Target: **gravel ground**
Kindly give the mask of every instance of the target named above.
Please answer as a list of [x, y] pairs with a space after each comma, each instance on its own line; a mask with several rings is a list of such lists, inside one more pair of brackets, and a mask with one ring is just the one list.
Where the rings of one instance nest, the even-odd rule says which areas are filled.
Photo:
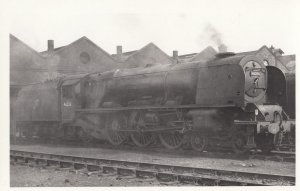
[[74, 171], [73, 173], [66, 170], [45, 169], [40, 167], [34, 167], [15, 165], [10, 165], [10, 186], [13, 187], [75, 187], [84, 187], [103, 186], [107, 187], [112, 186], [164, 186], [164, 185], [155, 180], [146, 181], [141, 179], [131, 179], [114, 176], [103, 176], [91, 175], [89, 176], [83, 173], [78, 173], [77, 175]]

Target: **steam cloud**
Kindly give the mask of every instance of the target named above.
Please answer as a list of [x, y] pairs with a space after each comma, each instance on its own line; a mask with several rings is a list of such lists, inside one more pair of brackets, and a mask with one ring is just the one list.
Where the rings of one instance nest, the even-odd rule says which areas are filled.
[[227, 47], [223, 42], [221, 33], [214, 27], [210, 24], [209, 24], [204, 28], [204, 32], [205, 36], [207, 36], [211, 42], [212, 42], [216, 45], [218, 46], [219, 50], [219, 52], [225, 52], [227, 51]]

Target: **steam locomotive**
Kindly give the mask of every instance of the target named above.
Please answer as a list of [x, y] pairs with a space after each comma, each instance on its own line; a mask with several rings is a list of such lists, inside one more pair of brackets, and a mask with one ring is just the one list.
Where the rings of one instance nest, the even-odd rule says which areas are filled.
[[[93, 139], [107, 140], [114, 145], [120, 145], [129, 140], [139, 147], [145, 147], [159, 140], [164, 147], [171, 149], [177, 149], [184, 144], [189, 144], [194, 150], [201, 152], [208, 146], [228, 146], [238, 153], [244, 152], [250, 148], [257, 148], [267, 152], [273, 149], [278, 144], [278, 140], [285, 135], [291, 136], [295, 130], [295, 121], [290, 119], [280, 103], [281, 95], [286, 94], [286, 87], [282, 88], [278, 86], [279, 81], [273, 76], [283, 72], [275, 68], [267, 68], [258, 57], [251, 55], [236, 55], [232, 53], [220, 53], [212, 60], [205, 62], [193, 62], [181, 64], [174, 64], [148, 65], [142, 68], [120, 69], [105, 72], [63, 77], [58, 80], [27, 86], [22, 89], [15, 104], [16, 118], [16, 127], [20, 136], [28, 137], [37, 136], [46, 138], [53, 137], [58, 137], [66, 139], [77, 138], [86, 141]], [[286, 80], [279, 83], [287, 84]], [[269, 75], [274, 77], [269, 79]]]

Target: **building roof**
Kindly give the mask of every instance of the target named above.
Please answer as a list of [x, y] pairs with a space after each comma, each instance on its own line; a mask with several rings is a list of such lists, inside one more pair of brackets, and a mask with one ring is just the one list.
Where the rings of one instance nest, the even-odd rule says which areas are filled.
[[191, 59], [190, 61], [207, 61], [212, 59], [215, 58], [215, 57], [218, 53], [213, 47], [209, 46], [207, 47], [197, 54], [192, 58]]
[[265, 48], [273, 55], [275, 56], [271, 50], [265, 45], [264, 45], [257, 50], [252, 51], [240, 52], [234, 53], [237, 55], [251, 55], [255, 54]]
[[120, 55], [114, 54], [110, 55], [118, 62], [125, 62], [128, 58], [129, 57], [133, 54], [139, 50], [134, 50], [132, 51], [124, 52]]
[[168, 55], [157, 46], [153, 43], [151, 42], [145, 46], [137, 51], [136, 51], [132, 54], [126, 59], [126, 60], [130, 59], [128, 58], [131, 57], [137, 54], [138, 54], [146, 49], [150, 47], [153, 47], [161, 51], [166, 57], [170, 58], [170, 56]]
[[10, 34], [10, 46], [12, 46], [12, 42], [20, 43], [28, 49], [34, 54], [39, 57], [42, 58], [41, 54], [35, 50], [25, 43], [16, 37], [14, 35]]
[[295, 61], [295, 55], [283, 55], [285, 56], [281, 56], [280, 55], [279, 60], [282, 61], [283, 64], [286, 64], [291, 61]]
[[131, 58], [132, 57], [142, 52], [146, 49], [150, 47], [153, 47], [157, 49], [162, 52], [165, 56], [171, 59], [172, 58], [168, 55], [157, 46], [153, 43], [151, 42], [149, 43], [140, 49], [122, 53], [122, 55], [120, 56], [116, 54], [113, 54], [112, 57], [118, 62], [125, 62]]
[[287, 69], [291, 71], [295, 70], [295, 62], [296, 56], [294, 55], [286, 55], [282, 56], [278, 57], [278, 58], [281, 62]]
[[82, 37], [77, 40], [73, 42], [68, 45], [55, 48], [51, 51], [45, 50], [47, 51], [40, 52], [40, 54], [44, 57], [50, 57], [54, 55], [55, 54], [59, 54], [59, 53], [64, 51], [71, 47], [76, 43], [79, 43], [81, 41], [86, 41], [96, 48], [97, 49], [104, 53], [106, 55], [113, 60], [113, 59], [110, 54], [109, 54], [88, 38], [85, 36]]
[[218, 53], [213, 47], [209, 46], [198, 53], [194, 53], [182, 55], [178, 56], [180, 62], [184, 62], [197, 61], [206, 61], [212, 58], [214, 58], [217, 53]]

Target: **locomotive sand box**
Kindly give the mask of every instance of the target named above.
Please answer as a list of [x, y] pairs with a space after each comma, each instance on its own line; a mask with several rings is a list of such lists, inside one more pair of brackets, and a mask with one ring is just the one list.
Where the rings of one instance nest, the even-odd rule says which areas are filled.
[[[290, 143], [295, 138], [295, 120], [290, 119], [290, 110], [286, 109], [288, 93], [288, 88], [293, 81], [282, 73], [278, 68], [271, 66], [266, 67], [261, 59], [252, 55], [240, 55], [226, 52], [218, 54], [212, 59], [206, 62], [193, 62], [181, 64], [149, 65], [141, 68], [119, 69], [101, 73], [95, 73], [63, 77], [53, 81], [25, 86], [19, 93], [15, 106], [17, 112], [16, 121], [16, 129], [20, 136], [30, 137], [35, 136], [43, 137], [78, 138], [88, 141], [92, 138], [106, 140], [115, 145], [120, 145], [131, 139], [138, 147], [145, 147], [158, 140], [167, 148], [176, 149], [188, 142], [196, 152], [202, 151], [209, 145], [228, 145], [237, 153], [244, 152], [250, 148], [258, 148], [265, 152], [272, 150], [284, 139]], [[279, 85], [278, 76], [281, 80]]]

